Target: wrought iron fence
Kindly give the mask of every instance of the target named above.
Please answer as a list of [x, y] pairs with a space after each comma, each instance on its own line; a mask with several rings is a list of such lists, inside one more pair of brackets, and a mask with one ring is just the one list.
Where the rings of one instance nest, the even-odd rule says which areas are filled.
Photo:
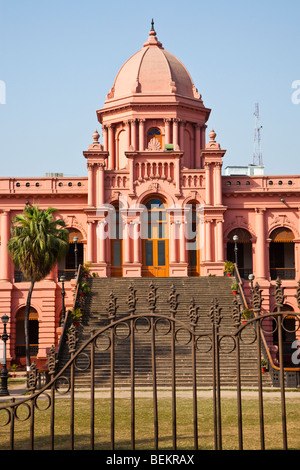
[[[178, 388], [177, 383], [178, 349], [184, 348], [184, 353], [188, 358], [190, 374], [190, 388], [192, 397], [193, 447], [196, 451], [201, 443], [199, 436], [198, 389], [199, 364], [202, 354], [211, 361], [212, 375], [212, 391], [214, 435], [214, 449], [223, 449], [222, 438], [221, 378], [223, 357], [227, 355], [233, 355], [236, 374], [236, 383], [238, 447], [241, 451], [244, 447], [242, 400], [242, 380], [241, 349], [249, 344], [255, 345], [256, 354], [254, 359], [256, 363], [259, 415], [260, 448], [265, 449], [265, 435], [262, 373], [261, 368], [262, 349], [261, 334], [270, 334], [270, 320], [275, 321], [278, 334], [278, 365], [281, 405], [282, 448], [287, 449], [287, 419], [285, 393], [285, 384], [282, 341], [285, 313], [280, 311], [270, 314], [260, 315], [262, 298], [258, 284], [253, 297], [255, 316], [243, 325], [239, 301], [234, 297], [232, 308], [232, 318], [233, 330], [225, 333], [220, 329], [222, 322], [222, 311], [217, 298], [213, 298], [209, 312], [200, 312], [199, 308], [192, 297], [187, 313], [187, 323], [177, 319], [178, 296], [175, 287], [171, 285], [168, 299], [169, 305], [169, 312], [168, 316], [156, 313], [157, 290], [152, 281], [149, 286], [148, 299], [148, 313], [140, 315], [137, 311], [135, 286], [130, 284], [127, 298], [128, 314], [119, 318], [117, 314], [118, 308], [117, 299], [110, 293], [107, 309], [107, 324], [97, 331], [93, 331], [88, 339], [78, 346], [78, 330], [72, 324], [66, 332], [70, 358], [57, 374], [56, 371], [57, 358], [55, 348], [51, 348], [48, 361], [48, 374], [52, 380], [40, 390], [36, 391], [38, 376], [35, 364], [32, 365], [28, 380], [31, 396], [0, 406], [0, 423], [2, 428], [6, 428], [10, 449], [14, 449], [18, 435], [15, 431], [16, 421], [28, 422], [30, 448], [35, 450], [36, 440], [36, 414], [49, 410], [49, 449], [55, 450], [56, 408], [58, 398], [62, 396], [69, 398], [69, 450], [75, 449], [75, 437], [76, 433], [75, 418], [77, 378], [80, 374], [86, 374], [89, 382], [89, 393], [90, 411], [89, 434], [90, 450], [95, 449], [96, 435], [99, 431], [95, 423], [95, 394], [99, 378], [105, 372], [97, 370], [96, 353], [106, 355], [108, 360], [107, 366], [109, 373], [110, 421], [109, 448], [113, 450], [116, 446], [115, 438], [117, 425], [115, 414], [117, 383], [117, 349], [124, 355], [128, 350], [130, 414], [130, 446], [133, 451], [136, 447], [136, 437], [137, 343], [138, 334], [149, 338], [149, 359], [151, 366], [151, 385], [153, 416], [153, 449], [159, 449], [159, 434], [160, 418], [158, 408], [158, 386], [159, 368], [157, 351], [160, 338], [169, 347], [167, 360], [170, 377], [170, 388], [172, 407], [172, 449], [177, 449], [178, 435], [177, 431], [178, 425], [177, 408]], [[199, 319], [202, 314], [208, 316], [210, 328], [205, 331], [201, 330]], [[276, 292], [278, 305], [282, 303], [280, 285]], [[295, 326], [299, 328], [299, 314], [289, 312], [295, 319]], [[252, 331], [250, 335], [244, 335], [248, 331]]]

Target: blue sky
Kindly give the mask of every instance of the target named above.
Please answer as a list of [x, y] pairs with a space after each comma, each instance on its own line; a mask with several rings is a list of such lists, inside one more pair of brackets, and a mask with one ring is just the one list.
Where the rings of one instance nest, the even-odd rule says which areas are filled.
[[299, 174], [300, 140], [300, 104], [292, 103], [292, 83], [300, 78], [299, 46], [300, 42], [300, 0], [253, 0], [249, 1], [217, 0], [212, 2], [167, 0], [144, 2], [134, 0], [109, 2], [100, 0], [0, 0], [0, 83], [5, 85], [5, 104], [0, 104], [0, 145], [1, 165], [0, 176], [43, 176], [47, 172], [61, 172], [68, 176], [87, 176], [86, 163], [82, 153], [91, 144], [93, 131], [100, 128], [95, 111], [101, 107], [119, 69], [128, 58], [142, 47], [147, 38], [152, 17], [158, 37], [165, 48], [177, 56], [187, 68], [207, 107], [212, 109], [207, 131], [213, 127], [217, 134], [217, 139], [226, 150], [223, 166], [252, 163], [254, 136], [254, 103], [259, 102], [262, 128], [262, 151], [266, 174]]

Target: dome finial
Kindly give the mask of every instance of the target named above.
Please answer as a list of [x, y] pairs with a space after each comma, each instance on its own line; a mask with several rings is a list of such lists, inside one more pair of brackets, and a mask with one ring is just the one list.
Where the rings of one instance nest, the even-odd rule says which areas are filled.
[[149, 33], [148, 41], [145, 44], [144, 42], [144, 47], [147, 46], [157, 46], [161, 48], [162, 48], [162, 43], [158, 41], [154, 27], [154, 21], [152, 18], [151, 25], [151, 29]]

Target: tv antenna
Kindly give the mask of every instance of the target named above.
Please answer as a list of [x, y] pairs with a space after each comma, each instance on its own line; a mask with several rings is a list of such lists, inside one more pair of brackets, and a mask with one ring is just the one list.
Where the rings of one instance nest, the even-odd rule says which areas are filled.
[[259, 105], [257, 102], [255, 105], [255, 110], [254, 114], [255, 118], [254, 142], [253, 163], [253, 165], [263, 165], [261, 146], [261, 131], [262, 127], [260, 123], [259, 109]]

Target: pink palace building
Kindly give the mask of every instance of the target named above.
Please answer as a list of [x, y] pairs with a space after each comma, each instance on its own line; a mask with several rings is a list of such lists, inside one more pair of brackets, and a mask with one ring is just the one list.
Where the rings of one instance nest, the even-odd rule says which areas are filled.
[[[185, 66], [172, 54], [163, 48], [152, 26], [149, 36], [142, 48], [125, 62], [119, 71], [101, 109], [97, 110], [97, 117], [102, 129], [101, 139], [97, 130], [93, 135], [93, 141], [83, 155], [87, 164], [87, 176], [67, 178], [57, 174], [39, 178], [0, 178], [0, 315], [9, 314], [8, 361], [25, 361], [24, 312], [29, 284], [11, 261], [6, 248], [10, 233], [10, 224], [15, 215], [22, 212], [26, 204], [38, 204], [40, 208], [56, 207], [70, 232], [70, 248], [66, 259], [57, 266], [46, 279], [35, 285], [30, 316], [30, 340], [35, 361], [39, 364], [45, 363], [48, 348], [58, 344], [61, 331], [62, 298], [60, 276], [65, 274], [66, 308], [72, 308], [75, 282], [75, 250], [77, 263], [92, 262], [92, 271], [103, 277], [159, 277], [224, 275], [224, 262], [237, 256], [240, 275], [243, 279], [245, 295], [249, 298], [250, 287], [249, 274], [253, 273], [263, 292], [263, 310], [271, 311], [275, 310], [274, 288], [275, 280], [279, 276], [285, 289], [287, 309], [297, 311], [296, 288], [300, 273], [300, 175], [265, 176], [254, 167], [240, 175], [222, 175], [223, 161], [226, 161], [226, 150], [222, 149], [214, 130], [206, 129], [211, 110], [205, 106], [202, 98]], [[239, 237], [234, 243], [234, 235]]]

